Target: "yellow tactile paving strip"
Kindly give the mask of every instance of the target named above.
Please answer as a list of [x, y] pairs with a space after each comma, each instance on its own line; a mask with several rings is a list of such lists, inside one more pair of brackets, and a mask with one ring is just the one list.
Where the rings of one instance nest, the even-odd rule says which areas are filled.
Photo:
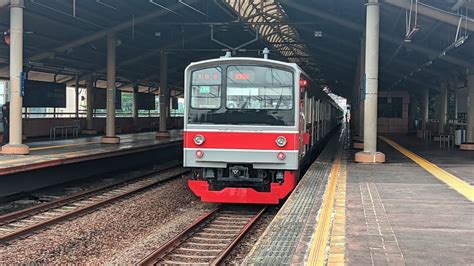
[[[326, 253], [329, 242], [329, 236], [331, 225], [331, 220], [333, 213], [335, 203], [337, 183], [341, 164], [341, 153], [339, 152], [336, 156], [336, 158], [332, 167], [326, 191], [324, 195], [324, 200], [319, 216], [317, 227], [313, 235], [313, 240], [310, 249], [310, 251], [307, 262], [308, 265], [324, 265], [326, 258]], [[334, 256], [338, 257], [335, 253]]]
[[347, 162], [347, 158], [344, 156], [341, 161], [340, 166], [339, 173], [337, 177], [337, 186], [335, 200], [335, 210], [329, 245], [330, 245], [328, 260], [328, 265], [345, 265], [345, 236], [346, 214], [346, 198]]
[[86, 142], [70, 144], [60, 145], [50, 146], [42, 147], [30, 148], [30, 151], [37, 151], [42, 150], [55, 149], [69, 147], [85, 145], [94, 143], [96, 142], [89, 141], [91, 142]]
[[457, 177], [449, 173], [436, 165], [416, 154], [408, 150], [397, 143], [385, 137], [380, 136], [379, 138], [406, 156], [419, 165], [434, 176], [452, 188], [472, 202], [474, 201], [474, 187], [468, 183]]

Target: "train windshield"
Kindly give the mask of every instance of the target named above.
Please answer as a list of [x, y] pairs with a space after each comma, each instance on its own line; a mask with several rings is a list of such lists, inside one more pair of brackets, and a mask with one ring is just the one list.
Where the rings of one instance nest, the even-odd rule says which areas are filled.
[[266, 67], [244, 66], [229, 66], [227, 69], [227, 80], [226, 107], [229, 109], [236, 109], [241, 110], [246, 109], [261, 110], [288, 110], [293, 108], [293, 86], [292, 73], [287, 71]]
[[294, 79], [292, 71], [269, 67], [242, 65], [243, 66], [232, 65], [224, 67], [215, 67], [197, 70], [192, 72], [191, 77], [190, 99], [188, 123], [195, 124], [202, 124], [273, 125], [281, 125], [290, 126], [294, 125]]

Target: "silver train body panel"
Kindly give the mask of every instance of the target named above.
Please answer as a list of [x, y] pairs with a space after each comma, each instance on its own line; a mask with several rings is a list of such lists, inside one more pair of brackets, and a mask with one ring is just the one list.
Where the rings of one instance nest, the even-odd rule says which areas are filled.
[[[290, 150], [282, 151], [286, 156], [284, 160], [277, 159], [277, 156], [280, 150], [256, 150], [234, 149], [210, 149], [186, 148], [184, 151], [184, 167], [191, 167], [214, 168], [226, 168], [228, 164], [236, 163], [245, 164], [252, 164], [255, 169], [274, 169], [297, 170], [299, 163], [299, 152], [296, 150], [288, 151]], [[206, 155], [201, 158], [197, 158], [194, 153], [198, 150], [201, 150]]]

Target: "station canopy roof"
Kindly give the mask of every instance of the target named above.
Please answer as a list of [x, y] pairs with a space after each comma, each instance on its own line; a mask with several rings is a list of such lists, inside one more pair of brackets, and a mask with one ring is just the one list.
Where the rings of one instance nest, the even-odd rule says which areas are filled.
[[[28, 71], [30, 79], [64, 82], [74, 86], [76, 75], [82, 86], [91, 75], [98, 79], [97, 87], [105, 87], [106, 53], [106, 35], [115, 34], [117, 38], [117, 84], [120, 89], [128, 90], [137, 85], [141, 91], [159, 92], [160, 58], [163, 52], [168, 54], [168, 80], [175, 96], [182, 93], [184, 69], [190, 62], [222, 56], [227, 50], [232, 50], [235, 56], [247, 56], [260, 57], [263, 48], [268, 47], [271, 52], [270, 58], [297, 63], [315, 80], [335, 93], [350, 98], [354, 90], [354, 82], [358, 73], [362, 38], [365, 28], [365, 1], [361, 0], [132, 0], [25, 0], [24, 19], [24, 69]], [[474, 37], [470, 35], [474, 30], [474, 2], [467, 0], [381, 0], [379, 82], [381, 90], [407, 90], [417, 91], [423, 88], [438, 90], [440, 81], [455, 77], [462, 83], [466, 68], [474, 63]], [[2, 42], [0, 46], [0, 77], [8, 78], [9, 46]], [[9, 32], [9, 6], [2, 6], [0, 10], [0, 31]]]

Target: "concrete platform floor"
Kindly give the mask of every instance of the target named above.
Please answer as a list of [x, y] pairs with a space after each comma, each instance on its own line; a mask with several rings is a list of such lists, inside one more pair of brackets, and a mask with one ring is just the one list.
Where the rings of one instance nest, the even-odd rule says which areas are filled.
[[[359, 164], [354, 162], [354, 155], [356, 151], [351, 149], [350, 143], [329, 143], [335, 148], [339, 146], [340, 152], [326, 150], [313, 165], [265, 232], [260, 238], [245, 261], [250, 263], [307, 264], [389, 265], [463, 265], [474, 264], [474, 189], [471, 184], [474, 177], [474, 155], [453, 149], [441, 148], [435, 143], [424, 143], [414, 137], [398, 136], [387, 136], [410, 151], [424, 157], [424, 167], [434, 167], [446, 175], [455, 175], [448, 178], [438, 177], [381, 139], [378, 143], [379, 151], [385, 153], [387, 160], [385, 164]], [[306, 191], [313, 191], [312, 199], [308, 201]], [[452, 180], [459, 183], [458, 190], [453, 188]], [[430, 164], [426, 160], [436, 164], [447, 172]], [[329, 167], [324, 164], [329, 158], [331, 162]], [[319, 182], [311, 178], [320, 178]]]
[[[346, 219], [346, 263], [355, 265], [364, 264], [416, 264], [431, 265], [435, 264], [456, 265], [474, 264], [474, 206], [473, 202], [450, 187], [394, 148], [383, 141], [379, 141], [378, 149], [386, 154], [387, 162], [381, 165], [365, 165], [352, 162], [353, 151], [347, 164]], [[474, 179], [474, 156], [454, 149], [439, 148], [435, 143], [424, 143], [414, 137], [388, 136], [393, 140], [410, 150], [460, 178], [470, 182]]]
[[424, 141], [414, 136], [390, 136], [388, 137], [408, 149], [433, 163], [454, 175], [473, 185], [474, 183], [474, 151], [466, 151], [460, 150], [457, 146], [448, 148], [446, 147], [439, 147], [439, 142], [434, 142]]

